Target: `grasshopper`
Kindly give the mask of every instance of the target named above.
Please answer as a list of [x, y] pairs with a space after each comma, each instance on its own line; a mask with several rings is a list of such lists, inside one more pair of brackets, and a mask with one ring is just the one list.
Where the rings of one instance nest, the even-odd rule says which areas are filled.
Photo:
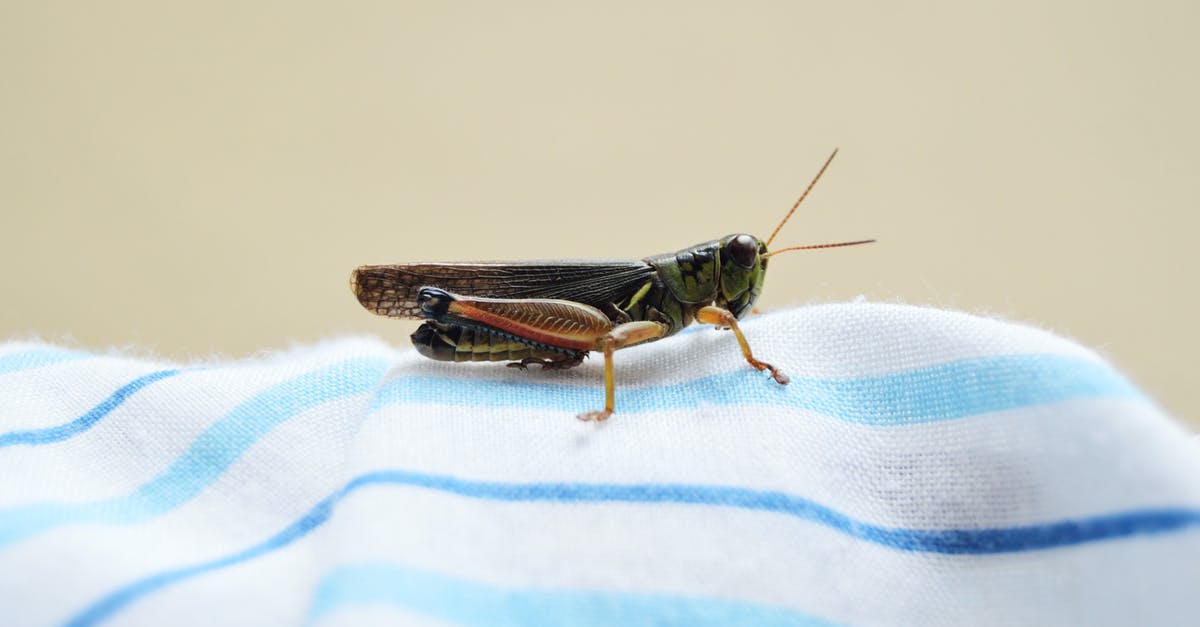
[[874, 242], [870, 240], [791, 247], [769, 252], [768, 247], [838, 153], [834, 151], [765, 242], [749, 234], [733, 234], [676, 251], [635, 260], [569, 260], [427, 263], [361, 266], [351, 274], [351, 287], [362, 307], [381, 316], [425, 320], [410, 338], [420, 354], [431, 359], [450, 361], [509, 361], [508, 366], [522, 368], [535, 363], [545, 369], [566, 369], [580, 364], [589, 351], [604, 352], [605, 408], [578, 415], [581, 420], [605, 421], [614, 411], [613, 351], [671, 336], [694, 321], [732, 330], [749, 365], [761, 371], [767, 370], [776, 382], [787, 385], [789, 378], [774, 366], [755, 357], [737, 322], [750, 312], [761, 292], [769, 258], [786, 251], [848, 246]]

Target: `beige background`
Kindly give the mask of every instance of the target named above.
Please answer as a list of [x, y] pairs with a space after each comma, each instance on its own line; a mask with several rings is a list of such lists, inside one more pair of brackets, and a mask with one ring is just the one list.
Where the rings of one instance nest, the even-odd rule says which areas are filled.
[[740, 230], [766, 235], [834, 145], [843, 152], [777, 246], [876, 236], [877, 246], [782, 256], [772, 267], [763, 304], [772, 307], [855, 297], [952, 307], [1040, 324], [1100, 349], [1178, 416], [1199, 425], [1196, 248], [1200, 153], [1200, 5], [1190, 0], [1172, 3], [1004, 2], [991, 3], [781, 2], [731, 3], [360, 3], [227, 2], [0, 3], [0, 338], [37, 336], [96, 348], [128, 344], [173, 357], [237, 355], [347, 333], [370, 332], [403, 344], [411, 327], [370, 316], [357, 306], [345, 285], [350, 268], [363, 263], [484, 258], [639, 257]]

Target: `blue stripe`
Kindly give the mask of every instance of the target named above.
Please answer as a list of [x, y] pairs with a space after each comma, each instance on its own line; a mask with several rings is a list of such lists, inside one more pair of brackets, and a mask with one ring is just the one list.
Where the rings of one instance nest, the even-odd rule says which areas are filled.
[[[1107, 365], [1087, 360], [1051, 355], [1012, 355], [967, 359], [893, 374], [846, 379], [793, 379], [791, 385], [779, 386], [760, 373], [748, 368], [668, 385], [639, 387], [617, 385], [616, 412], [646, 412], [689, 408], [701, 405], [759, 404], [808, 410], [857, 424], [887, 426], [933, 422], [1077, 398], [1122, 398], [1144, 400], [1143, 394]], [[374, 409], [394, 404], [411, 403], [490, 407], [531, 407], [575, 413], [596, 408], [603, 402], [600, 381], [589, 387], [541, 383], [527, 380], [488, 381], [432, 376], [407, 376], [386, 382], [373, 404]]]
[[239, 405], [200, 434], [186, 451], [166, 470], [131, 494], [103, 501], [78, 503], [42, 503], [0, 509], [0, 547], [60, 525], [86, 522], [116, 524], [131, 524], [159, 515], [191, 499], [214, 481], [251, 446], [273, 428], [305, 410], [330, 401], [366, 392], [375, 387], [389, 366], [384, 359], [353, 359], [304, 374], [271, 387]]
[[115, 612], [140, 598], [160, 589], [201, 574], [226, 568], [253, 559], [291, 544], [328, 520], [332, 516], [334, 506], [348, 491], [342, 490], [321, 501], [306, 514], [272, 537], [243, 551], [213, 560], [161, 572], [135, 581], [113, 592], [85, 609], [65, 624], [71, 627], [82, 627], [96, 624], [108, 618]]
[[80, 626], [96, 624], [119, 609], [156, 590], [206, 572], [222, 569], [280, 549], [298, 540], [327, 521], [340, 501], [363, 487], [378, 485], [411, 486], [473, 498], [513, 502], [594, 503], [612, 502], [681, 504], [736, 508], [789, 515], [825, 526], [855, 538], [899, 550], [916, 552], [979, 555], [1040, 550], [1129, 537], [1162, 534], [1200, 526], [1200, 509], [1186, 508], [1145, 509], [1022, 527], [954, 530], [919, 530], [885, 527], [869, 524], [807, 499], [780, 492], [753, 490], [739, 487], [674, 484], [509, 483], [462, 480], [454, 477], [399, 470], [384, 470], [361, 475], [320, 502], [300, 519], [270, 538], [239, 553], [206, 562], [166, 571], [132, 582], [91, 605], [67, 624]]
[[141, 389], [154, 382], [178, 374], [180, 370], [172, 369], [154, 372], [137, 378], [122, 387], [82, 416], [71, 422], [47, 428], [17, 431], [0, 434], [0, 448], [16, 445], [41, 445], [61, 441], [88, 430]]
[[1200, 509], [1182, 508], [1149, 509], [1021, 527], [956, 530], [920, 530], [877, 526], [854, 518], [808, 499], [776, 491], [763, 491], [730, 486], [679, 484], [511, 483], [463, 480], [451, 476], [392, 470], [361, 475], [347, 485], [345, 493], [372, 484], [406, 485], [478, 499], [519, 502], [592, 503], [612, 502], [704, 505], [762, 511], [790, 515], [826, 526], [855, 538], [899, 550], [949, 554], [984, 554], [1017, 552], [1052, 548], [1137, 535], [1149, 535], [1200, 526]]
[[82, 358], [88, 356], [86, 353], [56, 349], [35, 349], [0, 356], [0, 375], [27, 370], [66, 361]]
[[722, 627], [730, 625], [752, 625], [758, 627], [800, 627], [827, 626], [832, 624], [789, 609], [721, 599], [613, 592], [498, 587], [387, 563], [366, 563], [334, 569], [324, 577], [318, 587], [310, 616], [314, 619], [346, 607], [370, 604], [394, 606], [457, 624], [475, 626], [518, 627], [556, 627], [562, 625], [577, 627], [649, 627], [665, 625], [686, 625], [690, 627]]

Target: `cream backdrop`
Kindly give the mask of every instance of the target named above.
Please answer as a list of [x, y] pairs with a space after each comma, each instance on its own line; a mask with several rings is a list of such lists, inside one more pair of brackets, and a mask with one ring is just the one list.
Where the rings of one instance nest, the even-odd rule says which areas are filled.
[[657, 2], [538, 3], [458, 2], [7, 2], [0, 3], [0, 338], [40, 337], [98, 349], [114, 345], [177, 358], [232, 356], [350, 333], [374, 333], [404, 344], [412, 325], [375, 318], [359, 308], [346, 286], [356, 264], [420, 260], [643, 256], [742, 230], [766, 236], [833, 147], [842, 152], [776, 246], [875, 237], [875, 246], [781, 256], [772, 265], [761, 304], [767, 308], [855, 298], [955, 308], [1039, 324], [1100, 349], [1177, 416], [1200, 426], [1196, 228], [1200, 179], [1200, 6], [1193, 2]]

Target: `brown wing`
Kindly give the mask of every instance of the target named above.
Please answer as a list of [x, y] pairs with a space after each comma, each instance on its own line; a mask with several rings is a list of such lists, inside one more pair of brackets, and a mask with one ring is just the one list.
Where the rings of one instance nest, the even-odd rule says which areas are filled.
[[363, 307], [379, 315], [404, 318], [422, 318], [415, 301], [418, 290], [427, 285], [465, 296], [514, 299], [525, 298], [552, 298], [585, 303], [601, 309], [628, 296], [641, 287], [656, 270], [642, 261], [551, 260], [520, 262], [433, 263], [368, 266], [357, 268], [351, 275], [351, 287]]

